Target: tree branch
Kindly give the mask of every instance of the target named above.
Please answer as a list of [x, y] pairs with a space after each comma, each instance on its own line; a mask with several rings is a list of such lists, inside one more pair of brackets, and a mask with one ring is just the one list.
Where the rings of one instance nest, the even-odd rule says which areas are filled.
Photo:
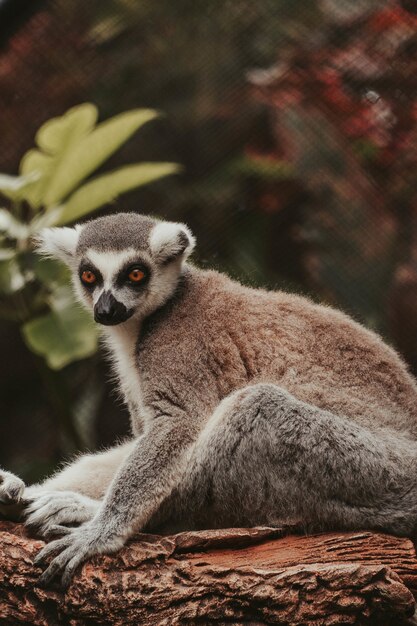
[[172, 536], [139, 535], [116, 555], [96, 557], [84, 565], [65, 594], [56, 586], [46, 590], [35, 586], [41, 570], [31, 563], [44, 542], [29, 538], [21, 525], [0, 521], [0, 623], [5, 625], [32, 624], [36, 626], [110, 624], [114, 626], [130, 624], [150, 625], [203, 624], [301, 625], [372, 624], [397, 626], [413, 623], [407, 620], [414, 612], [413, 592], [417, 594], [417, 558], [412, 542], [408, 539], [367, 532], [332, 533], [310, 536], [294, 535], [294, 528], [269, 529], [265, 528], [217, 530], [182, 533]]

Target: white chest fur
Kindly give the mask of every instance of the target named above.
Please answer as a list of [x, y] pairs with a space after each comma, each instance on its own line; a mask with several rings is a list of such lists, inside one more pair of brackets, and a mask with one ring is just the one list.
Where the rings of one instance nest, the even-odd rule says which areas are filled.
[[103, 336], [106, 345], [110, 352], [111, 359], [113, 368], [118, 379], [120, 391], [122, 392], [124, 401], [128, 407], [130, 414], [132, 430], [135, 435], [141, 434], [146, 427], [148, 419], [148, 412], [143, 403], [142, 387], [135, 356], [135, 349], [140, 330], [140, 324], [136, 319], [131, 319], [126, 322], [116, 326], [103, 328]]

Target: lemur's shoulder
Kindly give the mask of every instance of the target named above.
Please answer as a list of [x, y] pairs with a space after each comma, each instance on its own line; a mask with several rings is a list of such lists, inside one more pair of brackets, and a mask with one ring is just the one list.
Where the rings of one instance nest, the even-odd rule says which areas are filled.
[[331, 337], [348, 342], [353, 340], [385, 346], [379, 336], [343, 312], [325, 304], [317, 303], [307, 296], [295, 294], [286, 291], [247, 286], [223, 273], [209, 269], [200, 269], [190, 265], [186, 265], [173, 297], [147, 319], [144, 322], [141, 335], [143, 340], [156, 331], [167, 336], [174, 333], [191, 338], [207, 332], [208, 328], [217, 329], [237, 327], [258, 328], [266, 327], [289, 334], [322, 336], [326, 345]]
[[328, 314], [348, 318], [334, 309], [316, 304], [309, 298], [279, 290], [269, 290], [265, 288], [247, 286], [223, 273], [210, 269], [200, 269], [187, 264], [173, 296], [143, 323], [142, 338], [165, 325], [181, 324], [182, 329], [187, 322], [193, 320], [200, 324], [219, 323], [226, 326], [237, 324], [239, 319], [254, 317], [254, 321], [260, 325], [272, 318], [276, 319], [298, 317], [299, 319], [313, 317], [324, 317]]

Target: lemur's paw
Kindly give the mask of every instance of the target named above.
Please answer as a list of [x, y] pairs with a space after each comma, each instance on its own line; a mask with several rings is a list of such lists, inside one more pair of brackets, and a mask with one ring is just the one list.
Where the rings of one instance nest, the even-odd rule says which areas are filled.
[[68, 524], [80, 524], [90, 520], [95, 514], [99, 506], [99, 502], [81, 494], [75, 492], [65, 491], [52, 491], [48, 492], [39, 492], [31, 497], [26, 508], [24, 513], [26, 517], [25, 524], [39, 535], [45, 537], [49, 537], [56, 531], [56, 527], [61, 527]]
[[4, 504], [8, 505], [13, 504], [17, 504], [21, 501], [25, 487], [24, 482], [16, 476], [4, 470], [0, 470], [0, 504]]
[[38, 565], [44, 563], [54, 556], [37, 583], [41, 586], [47, 586], [55, 576], [61, 577], [61, 581], [64, 588], [68, 586], [78, 566], [91, 556], [115, 552], [122, 547], [124, 540], [119, 537], [111, 537], [103, 526], [94, 521], [85, 524], [78, 528], [67, 529], [65, 536], [47, 544], [34, 559], [34, 564]]

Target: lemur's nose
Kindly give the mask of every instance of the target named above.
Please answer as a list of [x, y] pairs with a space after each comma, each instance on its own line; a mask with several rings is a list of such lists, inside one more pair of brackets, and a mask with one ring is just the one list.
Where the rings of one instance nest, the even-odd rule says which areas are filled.
[[131, 314], [127, 309], [124, 304], [120, 302], [114, 297], [110, 291], [104, 291], [101, 295], [94, 307], [94, 318], [96, 322], [105, 325], [115, 325], [120, 323], [126, 321]]

